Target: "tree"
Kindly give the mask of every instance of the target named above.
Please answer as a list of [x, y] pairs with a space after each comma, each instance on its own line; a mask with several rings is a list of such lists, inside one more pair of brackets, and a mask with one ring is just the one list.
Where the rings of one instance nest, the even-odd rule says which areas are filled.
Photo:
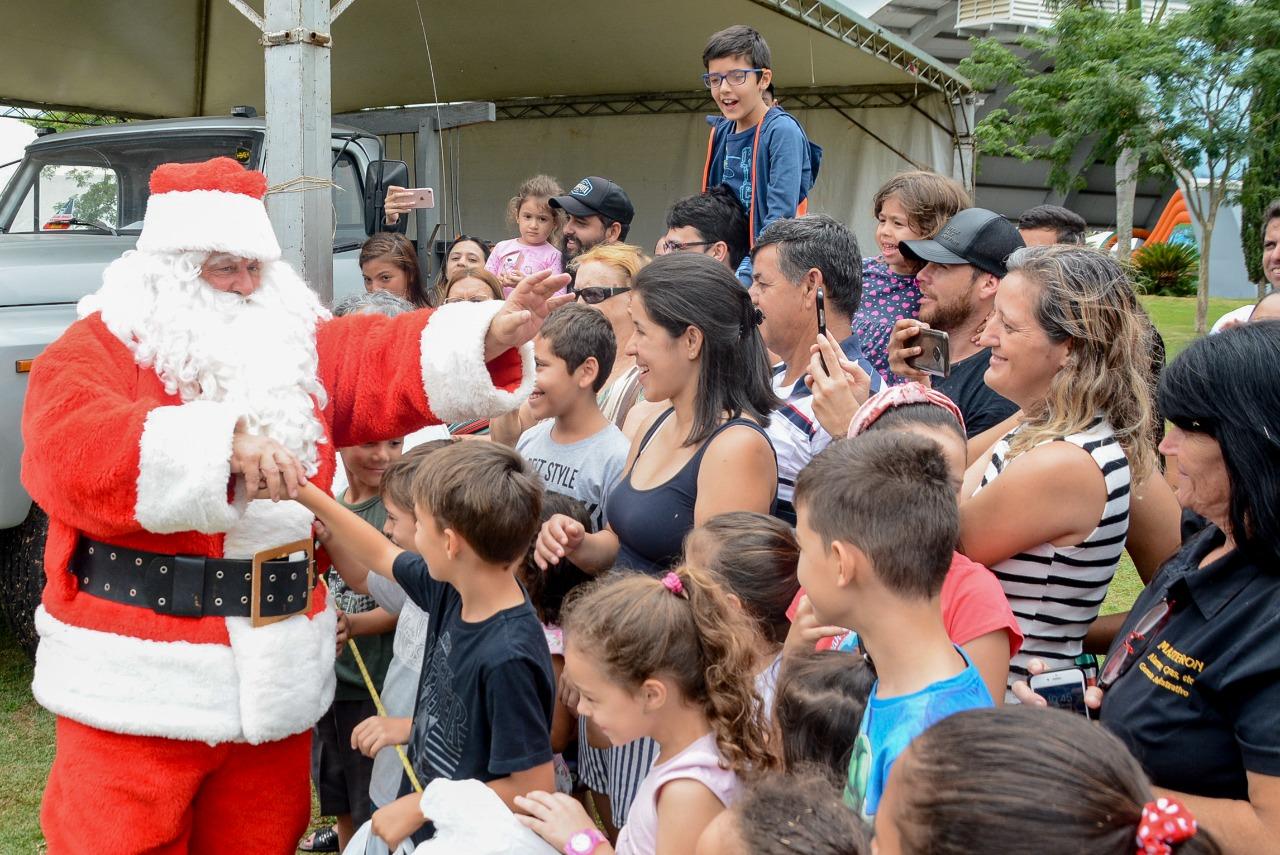
[[[1241, 225], [1241, 243], [1250, 280], [1256, 284], [1259, 300], [1265, 294], [1267, 282], [1261, 265], [1263, 217], [1269, 205], [1280, 197], [1280, 139], [1276, 133], [1275, 120], [1280, 114], [1280, 77], [1273, 74], [1259, 78], [1256, 85], [1250, 124], [1252, 130], [1247, 151], [1248, 165], [1243, 172], [1240, 202], [1242, 210]], [[1259, 1], [1259, 6], [1271, 6], [1274, 15], [1280, 16], [1280, 0]], [[1280, 42], [1274, 40], [1260, 47], [1265, 50], [1280, 50]]]
[[[983, 90], [1013, 84], [1004, 108], [991, 111], [979, 125], [975, 134], [982, 153], [1044, 159], [1050, 163], [1049, 184], [1063, 194], [1084, 185], [1082, 171], [1098, 160], [1117, 162], [1117, 245], [1122, 257], [1127, 257], [1131, 241], [1134, 190], [1139, 176], [1162, 170], [1149, 128], [1148, 58], [1157, 43], [1152, 34], [1164, 7], [1147, 20], [1137, 2], [1121, 13], [1083, 2], [1061, 7], [1053, 26], [1019, 40], [1020, 47], [1048, 70], [1038, 73], [1031, 62], [991, 39], [975, 40], [971, 57], [961, 62], [959, 70]], [[1075, 153], [1083, 147], [1088, 156], [1080, 159]]]
[[[976, 45], [971, 63], [961, 67], [980, 87], [991, 82], [1013, 82], [1014, 88], [1007, 102], [1018, 111], [995, 110], [980, 124], [978, 138], [984, 152], [1047, 157], [1053, 165], [1050, 181], [1060, 189], [1080, 181], [1070, 167], [1076, 146], [1091, 144], [1089, 163], [1131, 151], [1148, 171], [1168, 170], [1183, 186], [1189, 210], [1203, 236], [1197, 298], [1197, 332], [1204, 333], [1207, 310], [1210, 251], [1219, 208], [1239, 191], [1236, 184], [1249, 138], [1255, 91], [1259, 83], [1280, 74], [1275, 43], [1280, 30], [1279, 0], [1192, 0], [1186, 12], [1146, 22], [1138, 9], [1115, 13], [1093, 8], [1065, 8], [1053, 25], [1023, 45], [1048, 60], [1051, 68], [1039, 75], [1030, 74], [1030, 66], [1001, 47]], [[1266, 127], [1252, 127], [1253, 134], [1274, 135], [1276, 116], [1266, 116]], [[1012, 71], [1030, 75], [1020, 80]]]
[[1196, 333], [1206, 332], [1211, 251], [1214, 229], [1221, 206], [1238, 195], [1240, 173], [1251, 135], [1274, 133], [1275, 117], [1268, 117], [1265, 127], [1250, 127], [1258, 82], [1280, 72], [1280, 53], [1268, 47], [1280, 33], [1280, 16], [1276, 16], [1273, 3], [1256, 0], [1192, 0], [1186, 12], [1172, 17], [1161, 26], [1159, 76], [1151, 78], [1156, 142], [1160, 155], [1184, 187], [1188, 210], [1201, 230], [1201, 263], [1197, 293]]

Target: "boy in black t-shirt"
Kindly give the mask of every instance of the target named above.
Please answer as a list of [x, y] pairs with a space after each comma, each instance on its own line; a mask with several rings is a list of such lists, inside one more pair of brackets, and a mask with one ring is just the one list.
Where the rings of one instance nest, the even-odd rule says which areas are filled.
[[[403, 727], [401, 719], [373, 719], [383, 726], [357, 734], [361, 750], [371, 755], [387, 745], [407, 743], [417, 783], [424, 787], [434, 778], [482, 780], [511, 805], [514, 797], [535, 789], [554, 790], [550, 727], [555, 690], [552, 663], [542, 627], [512, 571], [524, 558], [538, 528], [542, 490], [538, 477], [515, 452], [497, 443], [461, 443], [436, 452], [414, 481], [415, 544], [421, 555], [403, 551], [312, 484], [301, 490], [298, 500], [314, 512], [343, 551], [381, 575], [393, 578], [430, 618], [417, 702], [410, 727]], [[371, 830], [393, 850], [425, 825], [431, 809], [405, 782], [402, 797], [375, 812]]]

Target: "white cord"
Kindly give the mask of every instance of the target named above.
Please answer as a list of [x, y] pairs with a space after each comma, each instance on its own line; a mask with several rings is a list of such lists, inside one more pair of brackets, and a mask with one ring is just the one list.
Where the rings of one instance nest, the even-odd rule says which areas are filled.
[[[437, 115], [437, 145], [440, 157], [441, 179], [447, 186], [448, 182], [446, 171], [446, 166], [441, 126], [442, 120], [438, 90], [424, 17], [421, 9], [420, 0], [415, 0], [415, 4], [426, 51], [429, 71], [432, 87], [432, 96]], [[450, 204], [457, 192], [450, 192]], [[419, 252], [423, 251], [423, 247], [419, 247]]]

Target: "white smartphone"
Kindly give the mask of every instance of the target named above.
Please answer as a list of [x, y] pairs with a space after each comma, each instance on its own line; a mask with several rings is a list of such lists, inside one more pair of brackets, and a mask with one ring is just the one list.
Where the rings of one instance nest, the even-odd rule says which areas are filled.
[[1063, 709], [1083, 715], [1087, 718], [1092, 717], [1084, 701], [1086, 685], [1084, 673], [1080, 668], [1067, 668], [1031, 676], [1029, 680], [1030, 689], [1045, 698], [1049, 706]]
[[431, 208], [435, 208], [434, 193], [433, 188], [406, 188], [406, 192], [414, 194], [409, 207], [416, 209]]

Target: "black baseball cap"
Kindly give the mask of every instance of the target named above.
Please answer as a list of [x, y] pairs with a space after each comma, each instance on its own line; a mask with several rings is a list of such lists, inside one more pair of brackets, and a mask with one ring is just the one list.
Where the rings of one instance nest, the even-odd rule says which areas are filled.
[[589, 176], [579, 181], [567, 195], [552, 197], [549, 203], [554, 207], [560, 208], [572, 215], [581, 217], [600, 215], [609, 219], [629, 226], [634, 216], [634, 208], [628, 196], [619, 185], [605, 178], [594, 176]]
[[904, 256], [912, 260], [945, 264], [968, 264], [1002, 278], [1007, 274], [1006, 260], [1016, 250], [1026, 245], [1016, 227], [1002, 216], [992, 211], [979, 208], [969, 208], [956, 213], [933, 239], [902, 241], [898, 247]]

